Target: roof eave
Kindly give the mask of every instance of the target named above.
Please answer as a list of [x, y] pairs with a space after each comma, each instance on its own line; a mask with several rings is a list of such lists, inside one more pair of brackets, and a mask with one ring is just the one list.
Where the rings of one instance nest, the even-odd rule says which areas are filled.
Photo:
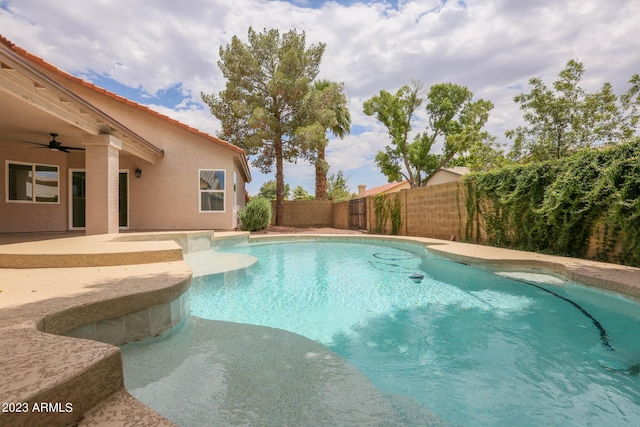
[[131, 147], [133, 153], [151, 162], [164, 156], [164, 151], [154, 145], [93, 105], [46, 74], [32, 64], [33, 58], [37, 58], [36, 63], [47, 63], [22, 49], [0, 36], [0, 52], [4, 57], [3, 66], [12, 69], [20, 69], [20, 72], [33, 81], [39, 88], [47, 90], [56, 95], [60, 102], [70, 103], [85, 114], [92, 116], [95, 120], [90, 129], [83, 127], [85, 131], [97, 134], [110, 134], [122, 140], [126, 147]]

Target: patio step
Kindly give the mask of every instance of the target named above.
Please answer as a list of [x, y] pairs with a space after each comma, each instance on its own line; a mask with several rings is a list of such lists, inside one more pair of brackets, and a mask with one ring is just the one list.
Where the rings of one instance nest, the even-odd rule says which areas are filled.
[[169, 239], [161, 241], [116, 241], [114, 235], [100, 235], [96, 236], [83, 236], [0, 245], [0, 268], [24, 269], [35, 268], [61, 268], [84, 267], [111, 266], [156, 263], [182, 260], [183, 249], [176, 241]]

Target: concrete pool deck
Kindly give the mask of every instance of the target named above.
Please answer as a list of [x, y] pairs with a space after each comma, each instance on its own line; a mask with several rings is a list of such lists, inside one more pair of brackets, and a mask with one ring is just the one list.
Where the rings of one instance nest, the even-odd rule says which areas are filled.
[[[37, 235], [24, 236], [21, 244], [20, 235], [0, 235], [0, 340], [3, 350], [0, 366], [0, 402], [15, 404], [0, 413], [1, 425], [115, 425], [173, 425], [128, 394], [124, 388], [121, 355], [118, 347], [102, 342], [59, 335], [91, 323], [105, 321], [172, 301], [184, 293], [190, 285], [192, 270], [182, 255], [204, 249], [216, 240], [247, 239], [248, 233], [195, 232], [133, 233], [97, 236], [77, 236], [39, 240]], [[301, 238], [376, 239], [410, 241], [425, 244], [434, 252], [467, 263], [485, 263], [511, 269], [518, 267], [550, 270], [575, 281], [635, 298], [640, 298], [640, 269], [596, 262], [424, 238], [359, 235], [305, 235]], [[225, 257], [218, 263], [221, 270], [209, 269], [206, 273], [245, 267], [250, 260], [235, 261]], [[288, 234], [278, 235], [251, 236], [251, 241], [290, 238]], [[27, 413], [16, 413], [16, 404], [26, 404]], [[42, 402], [48, 403], [42, 412], [36, 412]]]

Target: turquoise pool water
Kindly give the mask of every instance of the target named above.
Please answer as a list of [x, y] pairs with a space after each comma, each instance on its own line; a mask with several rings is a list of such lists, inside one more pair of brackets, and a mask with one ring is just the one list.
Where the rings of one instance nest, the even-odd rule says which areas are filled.
[[[263, 325], [295, 332], [320, 343], [347, 359], [386, 394], [406, 396], [452, 425], [637, 425], [640, 421], [640, 303], [563, 281], [551, 276], [522, 271], [515, 280], [491, 272], [435, 257], [416, 245], [376, 245], [365, 242], [302, 241], [243, 245], [222, 249], [226, 252], [251, 254], [259, 261], [247, 269], [195, 279], [191, 291], [191, 314], [200, 318]], [[408, 275], [419, 272], [426, 276], [417, 284]]]

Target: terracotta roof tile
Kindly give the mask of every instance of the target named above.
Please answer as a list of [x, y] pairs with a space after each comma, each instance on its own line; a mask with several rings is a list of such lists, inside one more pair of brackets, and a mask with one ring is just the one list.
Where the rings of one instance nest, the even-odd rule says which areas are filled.
[[221, 139], [185, 125], [178, 121], [136, 102], [120, 96], [85, 80], [77, 77], [49, 63], [43, 59], [19, 47], [0, 34], [0, 42], [4, 44], [17, 53], [24, 57], [69, 80], [80, 83], [89, 88], [119, 101], [140, 109], [155, 116], [171, 123], [184, 125], [186, 130], [205, 138], [212, 142], [216, 143], [241, 154], [246, 155], [243, 149], [227, 142]]
[[365, 196], [370, 196], [379, 194], [401, 185], [402, 185], [408, 182], [407, 180], [400, 182], [394, 182], [386, 184], [381, 186], [375, 187], [365, 191]]

